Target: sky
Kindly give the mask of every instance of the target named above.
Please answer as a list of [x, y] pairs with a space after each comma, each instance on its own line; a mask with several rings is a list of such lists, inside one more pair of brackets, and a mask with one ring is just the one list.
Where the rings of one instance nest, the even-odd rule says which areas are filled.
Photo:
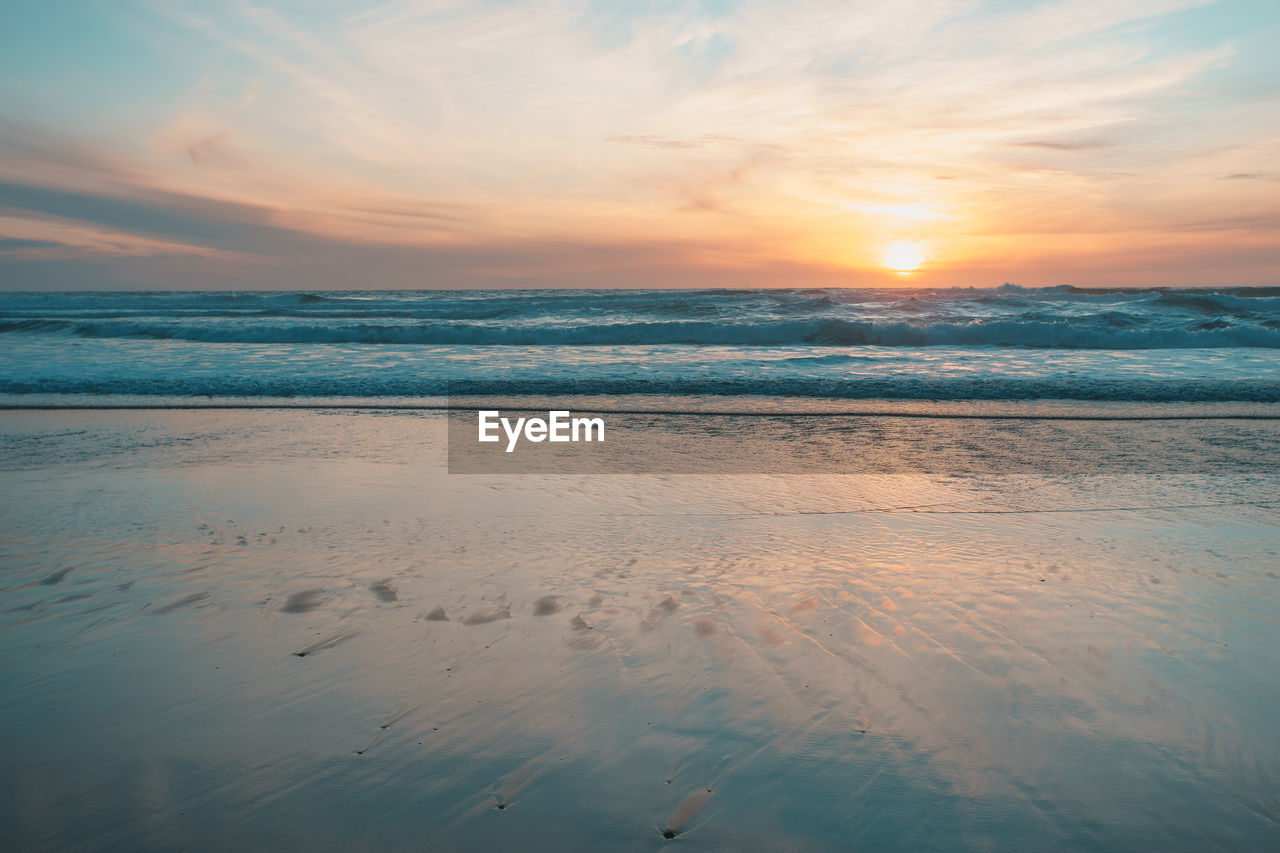
[[394, 2], [382, 4], [311, 0], [278, 3], [64, 0], [0, 4], [0, 290], [786, 286], [1280, 285], [1280, 4], [1272, 0], [895, 0], [891, 2]]

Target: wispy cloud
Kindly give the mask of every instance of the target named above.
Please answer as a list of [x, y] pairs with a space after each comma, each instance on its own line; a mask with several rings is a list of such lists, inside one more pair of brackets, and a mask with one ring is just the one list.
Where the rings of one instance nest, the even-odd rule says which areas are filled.
[[[135, 236], [128, 252], [170, 255], [176, 246], [261, 274], [264, 263], [277, 275], [308, 251], [343, 252], [373, 264], [366, 283], [375, 286], [391, 252], [420, 259], [425, 285], [494, 281], [492, 258], [520, 258], [539, 282], [589, 274], [620, 279], [659, 265], [678, 284], [755, 269], [853, 283], [886, 280], [876, 268], [884, 245], [903, 240], [927, 244], [934, 264], [920, 276], [1033, 275], [1066, 245], [1091, 253], [1101, 281], [1137, 245], [1162, 246], [1190, 220], [1231, 221], [1218, 213], [1237, 209], [1232, 240], [1250, 242], [1272, 213], [1263, 165], [1280, 152], [1280, 124], [1209, 83], [1250, 55], [1239, 39], [1205, 39], [1185, 17], [1212, 12], [1209, 0], [1069, 0], [1031, 5], [942, 0], [854, 4], [810, 1], [607, 8], [598, 2], [510, 3], [394, 2], [345, 14], [298, 5], [285, 10], [238, 0], [224, 4], [151, 3], [134, 9], [158, 34], [199, 44], [210, 58], [194, 82], [153, 126], [104, 131], [64, 122], [34, 130], [31, 115], [11, 115], [0, 133], [0, 204], [7, 222], [59, 223], [61, 238], [2, 231], [18, 252], [100, 251], [104, 232]], [[1219, 123], [1185, 121], [1191, 107]], [[1098, 233], [1125, 234], [1121, 251]]]

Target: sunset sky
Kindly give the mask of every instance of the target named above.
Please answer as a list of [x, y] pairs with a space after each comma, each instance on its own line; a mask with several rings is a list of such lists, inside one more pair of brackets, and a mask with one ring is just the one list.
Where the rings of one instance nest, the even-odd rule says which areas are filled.
[[1280, 284], [1280, 4], [1273, 0], [1140, 0], [813, 2], [395, 2], [379, 5], [332, 1], [269, 3], [98, 2], [6, 3], [0, 13], [0, 289], [754, 286]]

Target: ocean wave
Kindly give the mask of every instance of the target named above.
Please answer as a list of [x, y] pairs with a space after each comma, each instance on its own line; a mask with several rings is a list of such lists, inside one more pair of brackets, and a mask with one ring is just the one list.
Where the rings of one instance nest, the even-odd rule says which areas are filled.
[[658, 290], [536, 291], [126, 293], [0, 294], [0, 335], [38, 335], [110, 339], [129, 338], [219, 343], [429, 344], [451, 346], [548, 346], [675, 345], [738, 346], [983, 346], [1080, 349], [1280, 348], [1280, 288], [1115, 288], [1096, 290], [1075, 287], [1027, 288], [1007, 284], [999, 288], [901, 289]]
[[1149, 380], [1131, 378], [1072, 378], [950, 377], [946, 379], [889, 377], [763, 377], [563, 377], [543, 379], [472, 379], [447, 381], [401, 374], [384, 376], [284, 376], [258, 375], [133, 377], [71, 377], [35, 380], [0, 378], [0, 395], [63, 394], [203, 397], [349, 397], [534, 396], [620, 396], [624, 395], [794, 397], [848, 400], [1054, 400], [1158, 402], [1280, 402], [1280, 382], [1273, 380], [1227, 380], [1217, 379]]
[[1222, 319], [1195, 319], [1176, 327], [1149, 325], [1127, 316], [1107, 313], [1086, 321], [1071, 319], [976, 320], [929, 323], [830, 319], [725, 323], [714, 321], [679, 321], [542, 324], [421, 323], [417, 322], [373, 323], [334, 318], [310, 322], [283, 321], [273, 318], [240, 318], [218, 321], [119, 319], [104, 320], [30, 319], [0, 321], [0, 333], [54, 333], [87, 338], [135, 338], [213, 343], [292, 344], [301, 343], [478, 346], [599, 346], [657, 345], [781, 346], [790, 345], [916, 347], [939, 346], [982, 346], [1081, 349], [1222, 348], [1238, 347], [1280, 348], [1280, 329], [1259, 325], [1237, 325]]

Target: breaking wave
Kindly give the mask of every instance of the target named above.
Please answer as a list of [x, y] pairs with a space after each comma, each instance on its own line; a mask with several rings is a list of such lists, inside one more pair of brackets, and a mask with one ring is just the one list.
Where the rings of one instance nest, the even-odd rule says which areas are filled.
[[996, 289], [844, 290], [840, 289], [595, 291], [140, 293], [0, 294], [0, 393], [259, 397], [436, 396], [446, 393], [512, 395], [765, 395], [840, 399], [967, 400], [1055, 399], [1125, 401], [1280, 402], [1280, 288], [1140, 289], [1024, 288], [1008, 285]]
[[1007, 285], [997, 289], [893, 290], [541, 291], [342, 293], [11, 294], [0, 298], [0, 335], [46, 334], [90, 338], [129, 338], [217, 343], [309, 343], [520, 347], [654, 345], [729, 346], [983, 346], [1081, 349], [1280, 348], [1280, 288], [1086, 290], [1072, 287], [1030, 289]]

